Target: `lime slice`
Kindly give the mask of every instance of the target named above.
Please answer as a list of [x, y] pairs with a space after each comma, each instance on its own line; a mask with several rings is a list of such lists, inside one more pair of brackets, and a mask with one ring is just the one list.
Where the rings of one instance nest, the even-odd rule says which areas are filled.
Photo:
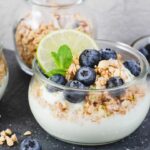
[[64, 29], [66, 30], [59, 30], [51, 33], [44, 37], [39, 44], [37, 51], [37, 52], [36, 56], [39, 64], [41, 68], [45, 73], [53, 69], [54, 66], [53, 61], [51, 58], [51, 52], [53, 51], [57, 51], [59, 48], [61, 46], [65, 44], [65, 45], [69, 46], [73, 54], [79, 54], [84, 50], [88, 48], [88, 49], [93, 48], [98, 49], [98, 47], [94, 40], [89, 36], [84, 33], [83, 33], [79, 31], [68, 29]]

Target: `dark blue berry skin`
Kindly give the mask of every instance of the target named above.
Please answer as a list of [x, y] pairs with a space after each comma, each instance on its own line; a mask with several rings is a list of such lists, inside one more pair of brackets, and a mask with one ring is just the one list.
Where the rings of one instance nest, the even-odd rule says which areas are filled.
[[[106, 88], [113, 88], [123, 85], [124, 83], [123, 79], [119, 77], [111, 77], [106, 83]], [[110, 92], [110, 93], [113, 97], [117, 97], [123, 94], [124, 92], [125, 91], [120, 89], [120, 91], [118, 88], [117, 90], [111, 91]]]
[[149, 54], [150, 52], [150, 44], [147, 44], [144, 48], [148, 50]]
[[109, 48], [105, 48], [107, 49], [101, 49], [99, 52], [101, 56], [102, 60], [116, 59], [117, 59], [117, 53], [113, 50]]
[[141, 71], [141, 69], [139, 63], [138, 63], [134, 60], [128, 60], [123, 63], [126, 68], [135, 76], [139, 76]]
[[60, 75], [61, 74], [57, 74], [52, 76], [49, 78], [49, 79], [54, 82], [61, 85], [65, 85], [67, 82], [67, 81], [64, 76]]
[[[61, 74], [57, 74], [52, 76], [48, 79], [56, 83], [61, 85], [65, 85], [67, 82], [67, 81], [64, 76], [60, 75]], [[61, 89], [56, 88], [52, 86], [48, 85], [47, 87], [48, 91], [52, 92], [56, 92], [60, 90]]]
[[93, 84], [95, 82], [96, 78], [96, 74], [94, 70], [95, 69], [93, 69], [89, 67], [81, 67], [77, 72], [75, 78], [77, 80], [83, 83], [84, 85], [89, 86]]
[[38, 141], [35, 139], [29, 138], [24, 139], [21, 143], [20, 148], [20, 150], [42, 150], [42, 148]]
[[[81, 91], [83, 92], [72, 90], [66, 90], [65, 92], [64, 90], [64, 95], [65, 99], [72, 103], [78, 103], [84, 101], [86, 94], [86, 92]], [[73, 81], [69, 81], [66, 85], [68, 87], [79, 89], [86, 89], [85, 85], [80, 82], [76, 80], [71, 80]]]
[[142, 48], [138, 50], [145, 56], [149, 63], [150, 61], [150, 55], [147, 49], [146, 48]]
[[94, 68], [94, 66], [98, 65], [98, 64], [101, 59], [100, 55], [98, 51], [93, 49], [87, 49], [83, 51], [80, 56], [79, 59], [80, 66], [84, 66]]
[[107, 81], [106, 86], [106, 88], [112, 88], [120, 86], [124, 84], [124, 82], [122, 78], [118, 77], [112, 77]]

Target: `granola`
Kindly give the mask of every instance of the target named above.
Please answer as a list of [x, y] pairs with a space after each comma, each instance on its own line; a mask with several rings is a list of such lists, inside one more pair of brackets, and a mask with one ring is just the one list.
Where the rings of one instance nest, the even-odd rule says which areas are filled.
[[[34, 59], [36, 50], [38, 45], [42, 38], [50, 32], [61, 29], [66, 28], [72, 28], [86, 33], [90, 35], [92, 34], [91, 31], [91, 25], [88, 20], [87, 20], [80, 15], [79, 14], [75, 14], [72, 16], [64, 16], [57, 13], [51, 15], [50, 17], [52, 18], [51, 22], [45, 23], [43, 22], [39, 23], [40, 21], [37, 22], [32, 14], [29, 14], [24, 18], [20, 21], [16, 28], [15, 39], [16, 45], [18, 52], [19, 55], [21, 59], [27, 66], [31, 68], [33, 59]], [[69, 23], [67, 23], [68, 21], [68, 17], [70, 18]], [[35, 24], [34, 22], [35, 20]]]
[[0, 58], [0, 81], [2, 81], [2, 79], [6, 76], [7, 72], [7, 68], [5, 60], [3, 55], [1, 55]]

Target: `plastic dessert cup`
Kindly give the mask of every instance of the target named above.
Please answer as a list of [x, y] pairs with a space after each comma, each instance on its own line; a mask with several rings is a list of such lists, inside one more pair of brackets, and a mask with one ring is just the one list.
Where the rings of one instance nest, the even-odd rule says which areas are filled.
[[[41, 72], [36, 61], [34, 61], [33, 70], [34, 68], [34, 75], [32, 78], [29, 88], [29, 102], [31, 110], [35, 118], [42, 128], [46, 131], [51, 135], [57, 138], [67, 142], [82, 145], [100, 145], [117, 141], [131, 134], [140, 126], [147, 114], [150, 106], [149, 94], [146, 81], [148, 70], [148, 63], [144, 57], [140, 53], [129, 46], [121, 43], [102, 40], [98, 40], [97, 42], [99, 49], [104, 48], [110, 48], [114, 49], [117, 53], [121, 54], [124, 60], [129, 59], [133, 59], [139, 62], [141, 67], [141, 72], [139, 76], [134, 78], [125, 84], [121, 86], [115, 88], [107, 89], [79, 89], [69, 88], [65, 86], [59, 85], [47, 79]], [[72, 93], [77, 95], [77, 98], [85, 94], [87, 94], [86, 100], [83, 102], [75, 104], [65, 100], [65, 93]], [[123, 96], [116, 98], [115, 101], [111, 100], [109, 94], [110, 93], [115, 95], [117, 93], [122, 91], [126, 92]], [[76, 53], [75, 51], [72, 53]]]

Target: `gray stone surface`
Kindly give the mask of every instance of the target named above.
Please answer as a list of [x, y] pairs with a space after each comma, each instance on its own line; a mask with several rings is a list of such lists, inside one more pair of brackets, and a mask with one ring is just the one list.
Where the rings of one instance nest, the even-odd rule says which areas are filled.
[[[11, 128], [18, 135], [19, 139], [19, 143], [24, 137], [21, 135], [27, 130], [29, 130], [33, 132], [33, 137], [38, 139], [42, 145], [43, 146], [43, 150], [150, 150], [150, 115], [149, 113], [147, 117], [143, 123], [139, 128], [138, 130], [128, 137], [116, 143], [104, 146], [89, 147], [79, 146], [68, 144], [55, 139], [49, 135], [42, 129], [40, 127], [36, 122], [30, 110], [28, 102], [28, 87], [30, 79], [30, 77], [21, 71], [16, 61], [14, 53], [10, 51], [5, 51], [5, 54], [7, 58], [9, 66], [10, 72], [10, 77], [8, 86], [5, 94], [1, 102], [0, 103], [0, 130], [6, 129], [7, 128]], [[19, 150], [19, 144], [14, 147], [12, 148], [4, 147], [0, 146], [0, 150]]]

